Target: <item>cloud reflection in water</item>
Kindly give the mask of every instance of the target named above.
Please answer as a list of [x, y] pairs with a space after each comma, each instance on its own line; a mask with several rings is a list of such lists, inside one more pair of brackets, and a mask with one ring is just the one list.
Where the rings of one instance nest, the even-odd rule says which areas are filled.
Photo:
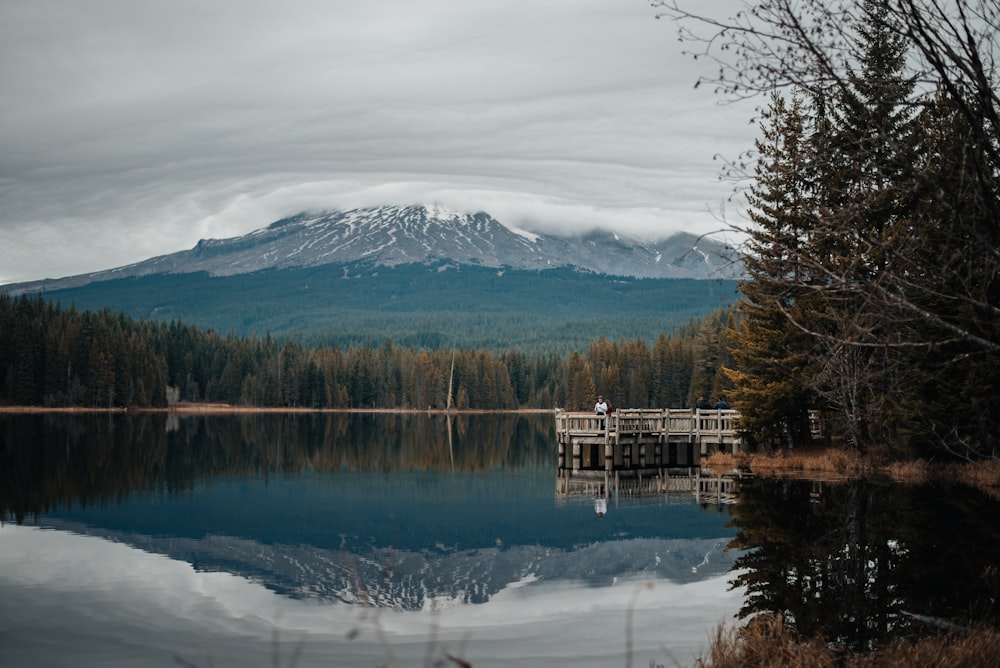
[[428, 606], [424, 611], [377, 610], [343, 603], [284, 597], [245, 577], [197, 571], [188, 563], [93, 536], [7, 524], [0, 532], [0, 664], [24, 666], [39, 665], [39, 649], [44, 649], [45, 665], [101, 666], [116, 665], [172, 665], [176, 655], [197, 665], [271, 665], [276, 646], [283, 666], [289, 664], [298, 642], [303, 642], [297, 665], [373, 666], [382, 664], [421, 665], [428, 656], [451, 652], [472, 661], [474, 666], [624, 666], [629, 609], [633, 664], [691, 665], [717, 622], [730, 620], [740, 604], [741, 592], [728, 592], [726, 574], [682, 585], [662, 579], [621, 579], [612, 586], [596, 587], [572, 580], [534, 581], [530, 577], [504, 588], [479, 605]]

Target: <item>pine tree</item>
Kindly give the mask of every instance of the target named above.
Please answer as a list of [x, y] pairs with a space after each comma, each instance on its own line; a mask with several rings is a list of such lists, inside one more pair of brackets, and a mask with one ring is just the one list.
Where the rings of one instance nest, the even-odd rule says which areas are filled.
[[589, 361], [577, 352], [572, 352], [566, 365], [566, 378], [565, 382], [566, 394], [565, 409], [570, 410], [582, 410], [589, 409], [593, 404], [596, 392], [593, 377], [593, 372]]
[[[816, 161], [804, 176], [814, 185], [815, 221], [800, 241], [795, 273], [788, 279], [789, 296], [800, 309], [784, 308], [787, 318], [811, 338], [809, 388], [840, 415], [840, 434], [860, 447], [868, 442], [925, 443], [964, 457], [998, 456], [1000, 424], [992, 407], [1000, 398], [1000, 236], [1000, 105], [996, 74], [997, 2], [894, 2], [888, 0], [836, 3], [814, 0], [755, 4], [725, 20], [666, 0], [653, 2], [682, 26], [682, 39], [696, 41], [713, 66], [710, 77], [718, 93], [732, 100], [789, 89], [807, 95], [815, 108], [810, 128]], [[739, 177], [743, 164], [731, 164]]]
[[849, 67], [843, 84], [831, 91], [813, 139], [817, 158], [817, 217], [821, 223], [812, 230], [811, 248], [823, 251], [812, 256], [823, 282], [819, 291], [824, 303], [812, 325], [819, 351], [811, 386], [840, 417], [839, 427], [848, 442], [859, 447], [887, 438], [892, 432], [891, 398], [906, 392], [899, 360], [893, 353], [895, 309], [878, 297], [878, 286], [895, 277], [886, 269], [891, 250], [886, 234], [912, 210], [911, 172], [914, 161], [913, 83], [903, 75], [908, 45], [884, 0], [866, 0], [856, 34], [863, 51], [857, 69]]
[[[742, 388], [746, 427], [772, 437], [786, 428], [793, 439], [804, 432], [807, 403], [835, 408], [843, 437], [858, 448], [888, 435], [890, 423], [887, 398], [902, 393], [904, 378], [898, 357], [892, 354], [893, 312], [883, 300], [875, 299], [873, 287], [886, 280], [890, 249], [886, 238], [912, 207], [912, 195], [908, 188], [914, 155], [912, 100], [913, 84], [901, 76], [907, 49], [883, 0], [866, 0], [856, 36], [864, 48], [857, 70], [851, 67], [841, 85], [823, 88], [812, 94], [811, 120], [798, 97], [787, 103], [776, 95], [770, 108], [771, 127], [764, 128], [754, 186], [749, 199], [754, 228], [747, 265], [752, 281], [741, 286], [746, 297], [743, 332], [736, 334], [734, 353], [742, 362], [742, 374], [730, 374]], [[785, 315], [785, 325], [775, 312]]]
[[[1000, 441], [993, 405], [1000, 392], [1000, 355], [985, 342], [1000, 340], [1000, 318], [990, 305], [1000, 303], [1000, 277], [996, 270], [995, 251], [983, 253], [985, 246], [1000, 248], [1000, 230], [995, 223], [1000, 192], [1000, 173], [988, 179], [980, 165], [990, 160], [960, 104], [940, 90], [918, 118], [920, 129], [912, 187], [916, 199], [909, 216], [890, 229], [889, 269], [906, 279], [899, 292], [895, 323], [901, 340], [911, 342], [934, 340], [934, 345], [908, 345], [901, 353], [906, 367], [905, 389], [894, 406], [900, 429], [912, 445], [923, 448], [939, 445], [938, 434], [950, 434], [963, 456], [993, 452]], [[985, 344], [970, 347], [968, 335], [976, 337]]]
[[731, 351], [739, 367], [726, 370], [736, 386], [735, 406], [742, 412], [742, 427], [753, 440], [763, 443], [786, 441], [796, 444], [808, 437], [808, 409], [815, 399], [807, 388], [813, 338], [805, 333], [806, 307], [813, 294], [799, 286], [808, 280], [808, 268], [802, 260], [805, 244], [816, 224], [815, 186], [811, 179], [816, 165], [803, 98], [795, 95], [789, 100], [774, 94], [756, 147], [758, 154], [756, 178], [748, 196], [749, 214], [755, 224], [745, 262], [749, 279], [739, 285], [745, 299], [738, 305], [742, 318], [732, 336]]

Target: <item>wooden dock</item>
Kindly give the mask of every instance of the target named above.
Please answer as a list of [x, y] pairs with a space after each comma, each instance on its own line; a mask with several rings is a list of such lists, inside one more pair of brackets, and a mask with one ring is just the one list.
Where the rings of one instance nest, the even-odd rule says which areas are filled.
[[592, 413], [556, 411], [556, 424], [560, 470], [603, 470], [607, 471], [698, 467], [702, 456], [718, 451], [734, 453], [742, 443], [737, 427], [740, 413], [729, 409], [694, 410], [688, 409], [621, 409], [606, 416], [599, 416]]
[[[736, 471], [727, 476], [705, 476], [701, 469], [701, 458], [716, 452], [735, 454], [744, 444], [738, 428], [740, 413], [731, 409], [621, 409], [604, 417], [587, 412], [555, 411], [558, 448], [557, 495], [625, 493], [626, 494], [667, 493], [675, 490], [693, 492], [698, 499], [713, 499], [720, 504], [734, 501], [737, 481], [742, 474]], [[819, 411], [810, 410], [810, 431], [814, 441], [827, 438]]]

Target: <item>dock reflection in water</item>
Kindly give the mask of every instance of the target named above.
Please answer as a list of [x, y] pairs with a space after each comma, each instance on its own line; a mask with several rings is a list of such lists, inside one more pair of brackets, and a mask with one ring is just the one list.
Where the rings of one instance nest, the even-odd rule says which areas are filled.
[[168, 424], [165, 416], [0, 416], [0, 505], [6, 524], [0, 528], [0, 664], [97, 666], [115, 663], [174, 665], [175, 655], [197, 664], [264, 665], [277, 647], [285, 658], [305, 638], [295, 665], [415, 665], [451, 652], [477, 665], [692, 665], [717, 623], [761, 611], [779, 611], [804, 635], [818, 633], [849, 646], [867, 647], [933, 620], [962, 625], [1000, 621], [999, 505], [994, 499], [957, 485], [947, 487], [742, 480], [734, 504], [675, 488], [616, 490], [599, 518], [594, 503], [604, 475], [580, 493], [560, 493], [552, 416], [262, 415], [186, 418]]
[[559, 499], [553, 493], [554, 434], [552, 416], [262, 415], [182, 418], [168, 423], [165, 416], [28, 416], [0, 418], [3, 437], [0, 501], [9, 524], [0, 529], [0, 598], [4, 611], [0, 632], [0, 664], [106, 665], [110, 662], [173, 663], [173, 654], [195, 663], [267, 664], [276, 629], [286, 651], [307, 636], [298, 665], [421, 665], [429, 655], [461, 654], [477, 665], [549, 665], [548, 656], [580, 666], [624, 665], [627, 650], [638, 664], [690, 664], [716, 624], [738, 610], [739, 594], [727, 591], [727, 575], [737, 554], [723, 551], [734, 535], [724, 512], [701, 510], [694, 502], [650, 496], [624, 499], [598, 519], [589, 498]]

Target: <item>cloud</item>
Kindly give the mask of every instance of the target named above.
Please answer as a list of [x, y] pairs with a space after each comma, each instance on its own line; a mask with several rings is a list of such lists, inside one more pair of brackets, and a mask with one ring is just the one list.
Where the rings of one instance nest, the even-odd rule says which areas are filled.
[[400, 0], [346, 1], [135, 2], [50, 0], [44, 3], [6, 3], [0, 6], [0, 125], [0, 283], [100, 270], [191, 247], [201, 238], [240, 235], [307, 208], [335, 208], [348, 201], [403, 204], [440, 199], [533, 229], [582, 231], [595, 226], [652, 234], [688, 227], [717, 227], [707, 210], [729, 195], [730, 187], [717, 181], [716, 152], [733, 156], [750, 145], [749, 111], [716, 106], [709, 93], [692, 89], [697, 73], [680, 53], [670, 25], [654, 20], [649, 3], [605, 0], [535, 2], [530, 0], [408, 3]]
[[276, 652], [290, 657], [299, 641], [304, 643], [299, 666], [378, 665], [391, 652], [402, 665], [421, 665], [432, 648], [464, 648], [463, 655], [477, 665], [545, 665], [556, 655], [580, 667], [618, 665], [626, 653], [625, 620], [631, 619], [628, 636], [635, 658], [667, 664], [669, 657], [685, 663], [705, 650], [712, 630], [738, 610], [744, 590], [729, 591], [728, 574], [683, 585], [660, 579], [634, 579], [599, 588], [576, 582], [521, 581], [499, 592], [483, 605], [449, 602], [414, 613], [282, 597], [259, 584], [229, 573], [197, 571], [189, 564], [93, 536], [7, 524], [0, 529], [0, 591], [6, 604], [20, 613], [5, 621], [6, 638], [0, 656], [43, 656], [50, 661], [88, 668], [135, 654], [146, 662], [180, 656], [194, 663], [206, 654], [233, 665], [257, 665]]

